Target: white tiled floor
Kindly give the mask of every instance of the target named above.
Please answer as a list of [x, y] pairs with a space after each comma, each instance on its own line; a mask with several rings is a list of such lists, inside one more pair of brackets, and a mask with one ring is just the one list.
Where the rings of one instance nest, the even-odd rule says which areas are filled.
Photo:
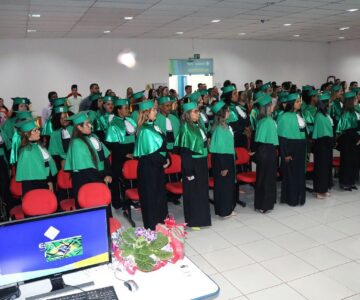
[[[216, 282], [220, 288], [220, 295], [215, 299], [262, 300], [333, 300], [347, 299], [352, 300], [360, 300], [360, 192], [342, 192], [336, 186], [332, 192], [332, 196], [325, 200], [317, 200], [308, 192], [306, 203], [303, 207], [291, 207], [281, 204], [276, 205], [274, 211], [264, 215], [255, 212], [253, 208], [253, 189], [244, 185], [245, 194], [241, 194], [242, 200], [246, 201], [247, 208], [236, 207], [237, 216], [225, 220], [215, 217], [212, 206], [213, 226], [196, 231], [189, 230], [186, 245], [186, 255]], [[176, 206], [170, 203], [169, 211], [179, 222], [183, 222], [182, 205]], [[142, 226], [140, 211], [132, 211], [137, 225]], [[117, 212], [113, 212], [127, 228], [128, 222]]]

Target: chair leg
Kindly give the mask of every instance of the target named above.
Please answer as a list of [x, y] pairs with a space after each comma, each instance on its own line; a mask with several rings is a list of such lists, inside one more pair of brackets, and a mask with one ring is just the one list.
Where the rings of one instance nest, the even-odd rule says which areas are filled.
[[128, 199], [126, 204], [123, 207], [123, 216], [128, 220], [132, 227], [136, 227], [136, 225], [133, 219], [132, 220], [131, 205], [131, 201]]
[[245, 202], [240, 200], [239, 197], [239, 183], [236, 183], [236, 201], [240, 206], [245, 207], [246, 207], [246, 203]]

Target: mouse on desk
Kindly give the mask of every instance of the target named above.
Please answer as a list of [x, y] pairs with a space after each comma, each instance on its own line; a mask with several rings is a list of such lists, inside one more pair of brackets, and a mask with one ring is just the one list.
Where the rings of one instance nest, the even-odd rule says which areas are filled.
[[138, 290], [138, 286], [136, 282], [133, 280], [126, 280], [128, 281], [124, 281], [124, 285], [127, 289], [128, 287], [128, 290], [134, 292]]

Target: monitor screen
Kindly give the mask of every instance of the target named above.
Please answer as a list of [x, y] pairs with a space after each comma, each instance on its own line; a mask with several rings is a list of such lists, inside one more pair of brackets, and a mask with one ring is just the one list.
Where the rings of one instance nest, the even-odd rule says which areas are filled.
[[45, 217], [34, 218], [0, 224], [0, 286], [37, 279], [50, 276], [50, 275], [69, 272], [96, 265], [110, 262], [111, 258], [110, 251], [110, 244], [107, 213], [106, 207], [98, 207], [100, 208], [88, 209], [50, 215]]

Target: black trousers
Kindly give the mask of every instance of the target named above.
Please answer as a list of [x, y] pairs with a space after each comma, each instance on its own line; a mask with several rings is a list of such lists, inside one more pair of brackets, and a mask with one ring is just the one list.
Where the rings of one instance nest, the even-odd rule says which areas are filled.
[[333, 138], [329, 137], [322, 137], [314, 140], [313, 148], [314, 158], [314, 164], [313, 185], [315, 193], [326, 193], [331, 189], [332, 185], [332, 167], [333, 145]]
[[10, 177], [8, 164], [6, 163], [5, 158], [4, 156], [0, 156], [0, 196], [4, 202], [5, 206], [6, 204], [6, 211], [8, 216], [9, 214], [10, 209], [15, 206], [15, 203], [13, 203], [11, 195], [9, 188], [10, 182]]

